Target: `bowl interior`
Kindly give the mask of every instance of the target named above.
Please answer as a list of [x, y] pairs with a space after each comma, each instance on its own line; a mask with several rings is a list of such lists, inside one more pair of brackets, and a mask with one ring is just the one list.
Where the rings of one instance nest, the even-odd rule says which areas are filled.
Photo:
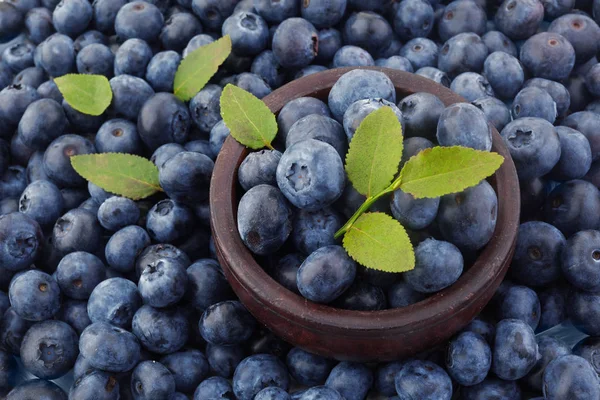
[[[498, 219], [493, 237], [474, 262], [452, 286], [441, 291], [418, 303], [406, 307], [379, 311], [355, 311], [339, 309], [311, 302], [285, 288], [269, 276], [242, 242], [237, 230], [237, 205], [240, 189], [237, 182], [237, 169], [249, 151], [229, 136], [217, 160], [211, 184], [211, 221], [216, 249], [226, 275], [243, 302], [252, 301], [256, 307], [263, 307], [270, 316], [297, 325], [313, 332], [319, 331], [337, 335], [370, 338], [375, 331], [379, 336], [392, 338], [425, 328], [430, 329], [439, 328], [443, 333], [445, 324], [463, 309], [478, 301], [482, 304], [476, 308], [480, 311], [487, 302], [506, 273], [515, 244], [519, 218], [520, 194], [515, 168], [510, 156], [495, 128], [493, 134], [493, 150], [505, 158], [505, 162], [490, 180], [498, 196]], [[290, 83], [272, 93], [263, 100], [274, 113], [278, 113], [283, 106], [295, 98], [308, 96], [326, 100], [330, 89], [340, 76], [355, 68], [342, 68], [311, 75]], [[466, 101], [448, 89], [426, 78], [400, 71], [374, 67], [369, 67], [386, 73], [395, 85], [397, 93], [397, 100], [417, 92], [429, 92], [439, 97], [445, 105]], [[268, 317], [263, 316], [258, 319], [269, 326]]]

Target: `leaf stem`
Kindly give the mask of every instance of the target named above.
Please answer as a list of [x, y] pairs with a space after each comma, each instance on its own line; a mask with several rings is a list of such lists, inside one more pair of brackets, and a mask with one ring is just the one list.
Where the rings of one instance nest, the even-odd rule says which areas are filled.
[[373, 204], [383, 196], [392, 192], [395, 190], [394, 187], [397, 182], [393, 181], [388, 187], [377, 194], [373, 196], [368, 197], [349, 220], [335, 233], [334, 238], [337, 239], [345, 234], [349, 230], [362, 214], [369, 210]]

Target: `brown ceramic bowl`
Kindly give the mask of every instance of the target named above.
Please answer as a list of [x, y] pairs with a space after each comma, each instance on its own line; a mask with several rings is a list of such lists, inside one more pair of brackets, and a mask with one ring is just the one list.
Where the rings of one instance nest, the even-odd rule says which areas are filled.
[[[402, 308], [366, 312], [337, 309], [311, 302], [281, 286], [264, 271], [243, 243], [238, 233], [236, 220], [238, 199], [241, 192], [237, 182], [237, 171], [240, 164], [249, 151], [230, 137], [226, 141], [216, 162], [210, 190], [211, 221], [216, 251], [226, 276], [241, 301], [262, 324], [289, 343], [315, 353], [340, 360], [363, 361], [388, 361], [412, 355], [425, 350], [448, 339], [472, 320], [488, 302], [505, 275], [513, 253], [519, 224], [520, 194], [516, 171], [507, 149], [494, 128], [493, 137], [493, 150], [505, 157], [505, 162], [490, 180], [498, 195], [498, 217], [494, 235], [472, 266], [466, 270], [456, 283], [421, 302]], [[269, 108], [276, 114], [288, 102], [298, 97], [309, 96], [327, 100], [328, 93], [339, 77], [354, 68], [342, 68], [322, 72], [299, 79], [282, 87], [263, 99]], [[371, 67], [386, 73], [395, 85], [398, 99], [417, 92], [428, 92], [438, 96], [446, 105], [466, 101], [450, 90], [423, 77], [400, 71]]]

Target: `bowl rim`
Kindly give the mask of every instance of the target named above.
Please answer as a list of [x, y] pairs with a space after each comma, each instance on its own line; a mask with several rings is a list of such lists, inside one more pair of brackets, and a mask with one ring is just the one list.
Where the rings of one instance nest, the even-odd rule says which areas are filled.
[[[519, 223], [520, 205], [520, 191], [515, 167], [508, 151], [496, 129], [492, 127], [493, 137], [493, 150], [504, 157], [505, 161], [493, 177], [498, 198], [497, 223], [493, 236], [469, 269], [464, 271], [459, 280], [449, 287], [417, 303], [405, 307], [373, 311], [359, 311], [340, 309], [312, 302], [288, 290], [272, 278], [258, 263], [243, 243], [237, 231], [237, 168], [250, 151], [229, 136], [226, 140], [216, 161], [210, 187], [210, 217], [214, 243], [219, 259], [224, 261], [223, 269], [228, 279], [234, 279], [252, 297], [253, 301], [289, 322], [311, 331], [350, 337], [371, 337], [374, 331], [389, 338], [441, 324], [482, 296], [486, 295], [498, 279], [505, 274], [514, 250]], [[407, 72], [378, 67], [347, 67], [324, 71], [295, 80], [274, 91], [262, 99], [275, 115], [291, 100], [301, 97], [311, 97], [317, 92], [330, 90], [332, 85], [340, 76], [354, 69], [365, 69], [383, 72], [392, 80], [397, 92], [405, 96], [418, 92], [428, 92], [440, 98], [445, 105], [467, 101], [449, 89], [429, 79]]]

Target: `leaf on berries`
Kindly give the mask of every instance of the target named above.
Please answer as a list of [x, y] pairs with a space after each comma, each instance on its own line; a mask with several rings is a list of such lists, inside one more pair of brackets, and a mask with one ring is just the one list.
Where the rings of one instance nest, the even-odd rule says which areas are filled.
[[54, 81], [67, 103], [76, 110], [82, 113], [95, 116], [101, 115], [108, 107], [112, 100], [112, 91], [108, 80], [104, 75], [82, 74], [68, 74], [54, 79]]
[[244, 146], [254, 149], [259, 149], [265, 147], [272, 148], [271, 143], [276, 136], [278, 127], [275, 116], [265, 104], [264, 102], [245, 90], [231, 84], [229, 84], [223, 89], [220, 100], [220, 105], [221, 115], [225, 124], [230, 131], [231, 136]]
[[214, 76], [217, 71], [219, 66], [227, 59], [231, 52], [232, 46], [230, 36], [226, 35], [215, 41], [204, 46], [200, 47], [189, 54], [182, 60], [176, 72], [174, 79], [174, 93], [181, 101], [188, 101], [198, 93], [209, 81]]
[[469, 187], [475, 186], [484, 179], [494, 174], [504, 161], [503, 157], [496, 153], [477, 150], [470, 148], [458, 146], [451, 147], [436, 147], [424, 150], [409, 159], [405, 164], [401, 172], [399, 189], [411, 194], [416, 198], [433, 198], [452, 193], [460, 192]]
[[352, 139], [346, 158], [346, 172], [355, 189], [360, 193], [368, 197], [372, 196], [387, 188], [397, 173], [402, 154], [403, 147], [402, 128], [393, 110], [386, 106], [371, 113], [361, 123]]
[[343, 240], [343, 246], [351, 257], [360, 264], [369, 268], [387, 272], [404, 272], [414, 269], [415, 263], [414, 249], [404, 228], [398, 221], [384, 213], [376, 212], [362, 214], [345, 234]]
[[76, 155], [71, 157], [71, 164], [77, 173], [89, 181], [109, 192], [135, 200], [142, 199], [162, 190], [160, 186], [158, 168], [150, 161], [140, 156], [121, 153], [101, 153], [97, 154]]

